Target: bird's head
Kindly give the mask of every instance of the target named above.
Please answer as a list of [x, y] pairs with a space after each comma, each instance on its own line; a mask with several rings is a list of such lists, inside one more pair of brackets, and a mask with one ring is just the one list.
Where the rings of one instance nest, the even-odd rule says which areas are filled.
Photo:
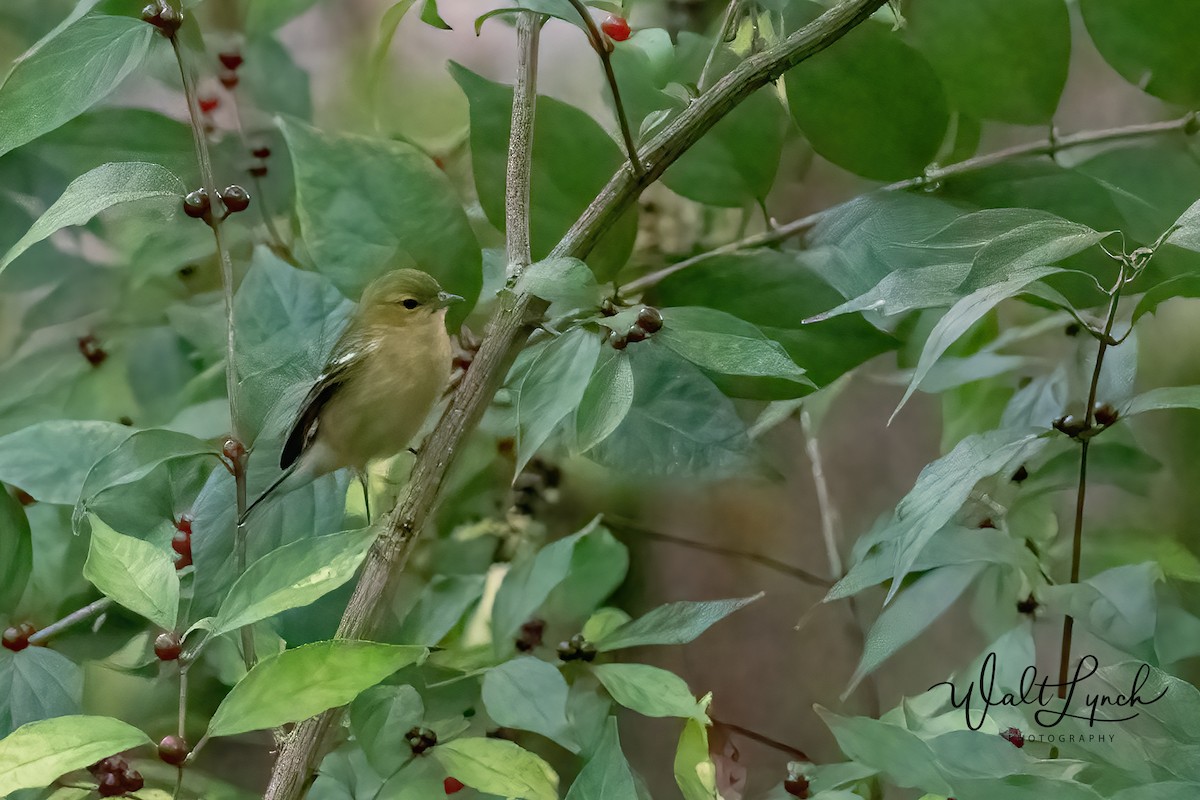
[[364, 290], [360, 304], [361, 313], [371, 322], [398, 325], [408, 324], [434, 315], [443, 316], [448, 305], [464, 300], [459, 296], [444, 291], [436, 279], [421, 270], [405, 268], [391, 271], [375, 279]]

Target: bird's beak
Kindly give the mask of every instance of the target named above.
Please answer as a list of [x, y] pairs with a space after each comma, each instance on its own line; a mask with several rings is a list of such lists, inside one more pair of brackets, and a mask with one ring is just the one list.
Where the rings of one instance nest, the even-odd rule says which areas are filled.
[[440, 291], [437, 296], [435, 303], [435, 308], [445, 308], [452, 304], [464, 301], [463, 297], [443, 291]]

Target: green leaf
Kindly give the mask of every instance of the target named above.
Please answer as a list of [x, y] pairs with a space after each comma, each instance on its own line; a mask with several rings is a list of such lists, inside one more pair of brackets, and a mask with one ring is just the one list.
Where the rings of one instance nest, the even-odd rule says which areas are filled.
[[650, 665], [614, 663], [594, 666], [593, 671], [617, 703], [648, 717], [678, 717], [697, 720], [706, 725], [710, 723], [706, 713], [706, 705], [698, 702], [683, 679], [671, 672]]
[[363, 751], [372, 768], [380, 775], [388, 775], [398, 770], [411, 759], [411, 750], [404, 738], [410, 730], [421, 723], [425, 712], [423, 700], [415, 688], [407, 685], [397, 686], [384, 685], [367, 689], [356, 698], [351, 706], [350, 725], [356, 741]]
[[534, 351], [527, 369], [510, 385], [516, 418], [516, 446], [515, 475], [519, 473], [560, 424], [579, 404], [600, 351], [600, 337], [579, 326], [557, 337]]
[[764, 377], [777, 377], [809, 386], [814, 386], [804, 375], [804, 371], [793, 362], [782, 346], [766, 337], [754, 325], [715, 309], [696, 307], [663, 308], [664, 326], [656, 336], [657, 340], [701, 368], [723, 374]]
[[38, 219], [24, 236], [10, 248], [0, 261], [0, 272], [32, 245], [43, 240], [62, 228], [86, 223], [101, 211], [116, 205], [153, 198], [170, 198], [174, 204], [185, 194], [185, 188], [181, 180], [167, 169], [156, 164], [134, 162], [104, 164], [72, 181], [58, 200]]
[[148, 54], [156, 29], [137, 18], [105, 15], [88, 15], [58, 32], [53, 38], [45, 39], [14, 66], [0, 88], [0, 104], [7, 112], [0, 124], [0, 156], [65, 123], [108, 95], [131, 73], [140, 68]]
[[510, 569], [496, 594], [492, 610], [492, 633], [497, 646], [509, 647], [508, 641], [520, 626], [532, 616], [551, 593], [566, 577], [570, 569], [574, 550], [580, 539], [600, 529], [594, 520], [582, 530], [544, 546], [534, 557], [517, 563]]
[[470, 310], [479, 294], [482, 280], [480, 251], [466, 214], [448, 178], [426, 154], [403, 142], [319, 131], [295, 120], [281, 119], [279, 123], [291, 154], [296, 184], [296, 211], [304, 241], [319, 272], [329, 277], [347, 297], [357, 298], [370, 280], [394, 268], [415, 267], [430, 273], [448, 290], [468, 300], [460, 310], [450, 312], [451, 325], [456, 326]]
[[381, 644], [367, 641], [335, 640], [305, 645], [262, 660], [234, 686], [213, 715], [209, 724], [207, 736], [224, 736], [273, 727], [306, 719], [328, 709], [349, 703], [362, 691], [380, 682], [401, 668], [423, 662], [428, 652], [424, 647]]
[[701, 371], [651, 339], [628, 346], [626, 352], [634, 377], [634, 401], [624, 418], [609, 436], [588, 451], [588, 457], [599, 464], [619, 470], [627, 476], [663, 475], [716, 477], [743, 473], [748, 466], [750, 444], [743, 424], [732, 404]]
[[929, 745], [915, 734], [898, 725], [870, 718], [840, 716], [818, 705], [814, 709], [833, 733], [842, 752], [850, 759], [887, 772], [889, 778], [900, 787], [935, 791], [943, 795], [950, 795], [953, 791], [939, 772], [937, 760]]
[[374, 102], [379, 82], [382, 76], [386, 60], [401, 21], [417, 0], [401, 0], [390, 6], [381, 18], [377, 40], [371, 51], [368, 63], [367, 78], [371, 98]]
[[179, 579], [172, 559], [166, 551], [147, 542], [116, 532], [94, 515], [90, 515], [91, 537], [88, 556], [82, 574], [105, 595], [126, 608], [146, 618], [163, 630], [174, 630], [177, 620], [179, 601]]
[[[197, 167], [190, 125], [157, 112], [136, 108], [98, 108], [80, 115], [55, 130], [43, 135], [28, 146], [42, 160], [72, 176], [81, 175], [110, 162], [148, 162], [165, 168], [176, 174], [190, 175]], [[211, 232], [202, 230], [207, 239], [211, 245]]]
[[1050, 613], [1059, 613], [1072, 616], [1076, 623], [1103, 641], [1134, 655], [1150, 656], [1157, 615], [1156, 584], [1162, 580], [1162, 570], [1155, 561], [1139, 564], [1129, 564], [1102, 572], [1080, 583], [1046, 586], [1039, 593], [1039, 599]]
[[30, 722], [79, 713], [82, 699], [84, 677], [82, 669], [60, 653], [43, 647], [29, 647], [18, 652], [0, 651], [0, 737], [6, 736], [14, 730]]
[[0, 797], [22, 789], [46, 786], [67, 772], [83, 768], [110, 755], [151, 743], [143, 732], [117, 719], [98, 716], [65, 716], [25, 724], [0, 742]]
[[603, 733], [594, 751], [570, 787], [565, 800], [615, 800], [638, 797], [633, 772], [621, 749], [616, 717], [608, 717], [604, 724]]
[[868, 632], [859, 663], [841, 697], [843, 701], [854, 691], [864, 678], [872, 673], [898, 650], [918, 636], [950, 607], [982, 571], [987, 564], [977, 563], [943, 567], [927, 573], [901, 592], [894, 602], [883, 611]]
[[489, 716], [500, 726], [539, 733], [573, 752], [579, 752], [579, 745], [575, 743], [570, 733], [566, 712], [568, 693], [567, 682], [555, 666], [537, 658], [526, 655], [487, 670], [482, 681], [482, 698]]
[[613, 631], [595, 644], [600, 653], [637, 646], [683, 644], [693, 641], [714, 624], [732, 613], [762, 597], [763, 592], [753, 596], [739, 599], [695, 602], [676, 602], [663, 605]]
[[442, 30], [452, 30], [451, 26], [442, 19], [438, 12], [436, 0], [425, 0], [421, 14], [421, 20], [427, 24]]
[[1194, 24], [1195, 7], [1187, 0], [1163, 0], [1153, 6], [1153, 13], [1147, 13], [1147, 6], [1138, 0], [1082, 0], [1080, 7], [1085, 24], [1094, 44], [1108, 63], [1129, 82], [1152, 95], [1189, 108], [1200, 104], [1200, 66], [1193, 55], [1200, 49], [1200, 32]]
[[414, 606], [404, 617], [400, 629], [395, 636], [398, 643], [427, 645], [431, 647], [438, 644], [481, 597], [484, 589], [485, 579], [483, 575], [437, 575], [432, 578], [422, 591]]
[[236, 580], [222, 604], [213, 626], [212, 635], [218, 636], [270, 617], [285, 610], [307, 605], [342, 585], [353, 576], [374, 540], [377, 530], [366, 528], [294, 542], [272, 551], [248, 566], [245, 572]]
[[1040, 451], [1049, 440], [1035, 432], [1019, 429], [1002, 429], [969, 436], [958, 443], [951, 452], [929, 464], [921, 471], [912, 490], [900, 501], [880, 537], [896, 541], [897, 546], [892, 585], [885, 602], [890, 602], [926, 544], [960, 509], [979, 480], [1001, 472], [1010, 464], [1022, 461]]
[[268, 33], [277, 29], [294, 18], [300, 15], [316, 4], [319, 0], [271, 0], [271, 2], [252, 2], [247, 6], [245, 21], [245, 29], [248, 34]]
[[576, 452], [585, 453], [608, 437], [623, 421], [632, 406], [635, 392], [633, 371], [629, 359], [624, 352], [608, 348], [603, 350], [575, 412]]
[[307, 120], [312, 118], [312, 104], [309, 73], [295, 62], [289, 50], [274, 35], [261, 35], [248, 38], [243, 45], [243, 54], [247, 62], [256, 65], [257, 69], [244, 69], [239, 74], [238, 94], [248, 99], [240, 100], [260, 112], [284, 114], [300, 119]]
[[594, 275], [584, 262], [574, 258], [561, 257], [541, 260], [530, 265], [524, 270], [514, 290], [518, 293], [527, 293], [543, 299], [555, 306], [549, 313], [551, 317], [577, 309], [585, 309], [598, 306], [603, 294], [597, 283]]
[[[945, 86], [951, 104], [974, 117], [1023, 124], [1047, 123], [1053, 117], [1067, 77], [1071, 45], [1070, 21], [1066, 5], [1060, 0], [977, 0], [965, 5], [948, 0], [924, 1], [911, 16], [909, 30], [916, 44], [936, 69]], [[977, 44], [968, 52], [961, 44], [968, 41]]]
[[[544, 259], [626, 159], [609, 134], [584, 111], [551, 98], [539, 97], [536, 102], [530, 204], [532, 256], [537, 260]], [[502, 231], [505, 223], [504, 196], [508, 140], [510, 132], [512, 96], [511, 88], [488, 80], [451, 61], [451, 73], [470, 101], [470, 141], [475, 183], [481, 205], [489, 221]], [[588, 265], [602, 280], [610, 277], [625, 263], [631, 253], [637, 226], [637, 209], [632, 209], [615, 222], [589, 255]]]
[[[893, 180], [920, 174], [938, 152], [948, 126], [949, 114], [940, 79], [923, 56], [881, 25], [868, 20], [823, 51], [786, 73], [785, 84], [791, 115], [818, 154], [853, 173], [877, 180]], [[824, 9], [814, 2], [789, 4], [793, 28], [815, 19]]]
[[432, 753], [448, 772], [465, 785], [484, 793], [502, 796], [515, 800], [557, 800], [558, 776], [543, 759], [507, 740], [482, 738], [465, 738], [450, 741], [433, 748]]
[[1121, 417], [1129, 417], [1150, 411], [1174, 409], [1200, 409], [1200, 386], [1176, 386], [1155, 388], [1134, 397], [1121, 410]]
[[689, 719], [685, 725], [678, 744], [674, 762], [674, 772], [675, 778], [685, 800], [720, 800], [716, 782], [716, 768], [710, 757], [707, 730], [704, 724], [695, 719]]
[[21, 504], [0, 485], [0, 608], [9, 609], [16, 608], [23, 594], [32, 570], [33, 552], [29, 522]]

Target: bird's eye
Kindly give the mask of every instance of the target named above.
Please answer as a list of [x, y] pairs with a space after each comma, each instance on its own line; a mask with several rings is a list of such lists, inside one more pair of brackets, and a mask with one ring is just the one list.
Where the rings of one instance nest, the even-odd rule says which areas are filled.
[[402, 301], [402, 305], [407, 309], [411, 310], [417, 308], [420, 304], [418, 301], [412, 298], [408, 298]]

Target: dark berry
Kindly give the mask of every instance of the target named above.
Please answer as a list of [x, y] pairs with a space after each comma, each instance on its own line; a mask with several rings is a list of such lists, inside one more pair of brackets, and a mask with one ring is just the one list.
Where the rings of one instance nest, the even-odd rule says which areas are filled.
[[1031, 593], [1028, 597], [1017, 602], [1017, 609], [1019, 613], [1028, 615], [1033, 614], [1039, 605], [1034, 596]]
[[545, 622], [540, 619], [530, 619], [521, 626], [520, 631], [515, 643], [516, 649], [522, 652], [527, 652], [531, 651], [542, 644], [545, 627]]
[[271, 154], [271, 149], [266, 146], [259, 146], [252, 149], [251, 153], [255, 158], [262, 159], [268, 158]]
[[1080, 323], [1073, 322], [1068, 324], [1064, 330], [1065, 335], [1069, 337], [1074, 337], [1078, 335], [1082, 329]]
[[1018, 748], [1023, 748], [1025, 743], [1025, 739], [1021, 731], [1015, 727], [1011, 727], [1000, 733], [1000, 736]]
[[558, 658], [565, 662], [579, 660], [590, 662], [594, 660], [597, 652], [594, 645], [586, 640], [581, 634], [575, 634], [567, 641], [560, 643], [557, 649]]
[[406, 735], [406, 739], [414, 755], [419, 755], [425, 752], [437, 744], [437, 737], [435, 733], [429, 729], [413, 727]]
[[600, 305], [600, 311], [603, 316], [608, 317], [615, 316], [620, 310], [614, 301], [606, 298]]
[[98, 791], [101, 797], [111, 797], [120, 796], [126, 793], [125, 782], [123, 779], [123, 774], [115, 772], [104, 772], [98, 778]]
[[181, 12], [168, 5], [164, 5], [159, 13], [157, 27], [163, 35], [169, 38], [175, 36], [183, 22], [183, 16]]
[[1072, 415], [1066, 415], [1055, 420], [1052, 427], [1073, 438], [1078, 436], [1088, 429], [1088, 427], [1085, 421], [1077, 418]]
[[130, 793], [140, 791], [144, 786], [144, 779], [140, 772], [130, 769], [126, 769], [122, 774], [122, 782], [126, 793]]
[[211, 207], [210, 200], [206, 189], [201, 188], [191, 192], [184, 197], [183, 204], [183, 208], [185, 213], [188, 217], [197, 219], [204, 218], [209, 214]]
[[28, 637], [19, 626], [10, 626], [4, 630], [1, 640], [3, 647], [12, 651], [17, 652], [24, 649], [28, 646]]
[[168, 631], [160, 634], [156, 637], [154, 645], [154, 651], [157, 657], [163, 661], [172, 661], [178, 659], [182, 652], [182, 644], [179, 636], [174, 632]]
[[803, 777], [793, 777], [784, 781], [784, 790], [790, 795], [797, 798], [809, 798], [809, 781]]
[[614, 15], [609, 15], [601, 24], [602, 31], [609, 37], [615, 41], [625, 41], [631, 36], [631, 29], [626, 19], [622, 17]]
[[79, 351], [88, 362], [94, 367], [100, 366], [106, 359], [108, 355], [106, 350], [101, 346], [99, 340], [93, 334], [89, 334], [78, 339], [77, 344]]
[[1109, 426], [1115, 423], [1119, 417], [1119, 413], [1115, 407], [1107, 403], [1098, 403], [1094, 406], [1093, 413], [1096, 422], [1104, 426]]
[[977, 528], [982, 529], [995, 529], [996, 527], [994, 522], [990, 517], [982, 520], [977, 526]]
[[243, 64], [243, 58], [240, 53], [233, 51], [226, 51], [218, 54], [218, 58], [221, 64], [227, 69], [233, 71], [238, 69]]
[[637, 324], [649, 334], [655, 333], [661, 329], [663, 325], [663, 318], [661, 313], [657, 308], [651, 307], [643, 307], [639, 312], [637, 316]]
[[453, 777], [446, 777], [443, 783], [445, 794], [449, 795], [454, 794], [460, 791], [464, 788], [464, 783]]
[[244, 188], [239, 185], [234, 184], [227, 187], [219, 193], [220, 198], [228, 211], [234, 213], [244, 211], [250, 204], [250, 195]]
[[618, 333], [615, 331], [610, 331], [607, 341], [616, 350], [623, 350], [627, 347], [628, 341], [627, 337]]
[[161, 740], [158, 747], [158, 753], [161, 760], [174, 766], [179, 766], [183, 764], [190, 753], [189, 745], [182, 737], [174, 735], [168, 735]]
[[229, 90], [235, 89], [239, 82], [238, 74], [231, 70], [223, 70], [218, 74], [218, 79], [222, 86]]
[[127, 415], [122, 415], [117, 420], [119, 424], [129, 427], [132, 427], [134, 423], [133, 422], [132, 418]]
[[153, 25], [158, 26], [161, 18], [161, 7], [156, 3], [152, 3], [145, 6], [141, 12], [141, 18], [143, 21]]
[[177, 523], [177, 531], [173, 536], [171, 542], [171, 547], [179, 556], [175, 563], [176, 569], [182, 569], [192, 564], [192, 552], [191, 541], [190, 518], [187, 518], [187, 526], [186, 530], [179, 527], [179, 523]]
[[1026, 467], [1022, 464], [1012, 476], [1011, 480], [1016, 483], [1021, 483], [1029, 477], [1029, 473]]
[[21, 489], [15, 489], [14, 492], [16, 500], [23, 506], [28, 506], [33, 504], [37, 501], [33, 496]]
[[259, 178], [266, 176], [268, 173], [268, 167], [264, 164], [255, 164], [248, 168], [249, 175]]
[[219, 98], [215, 96], [206, 96], [198, 98], [198, 104], [202, 113], [209, 114], [216, 110], [219, 105]]
[[631, 343], [639, 342], [645, 340], [649, 334], [647, 332], [641, 325], [636, 323], [631, 326], [625, 335], [626, 340]]
[[89, 772], [98, 777], [102, 774], [111, 773], [120, 774], [129, 767], [125, 759], [118, 755], [114, 755], [106, 758], [88, 767]]

